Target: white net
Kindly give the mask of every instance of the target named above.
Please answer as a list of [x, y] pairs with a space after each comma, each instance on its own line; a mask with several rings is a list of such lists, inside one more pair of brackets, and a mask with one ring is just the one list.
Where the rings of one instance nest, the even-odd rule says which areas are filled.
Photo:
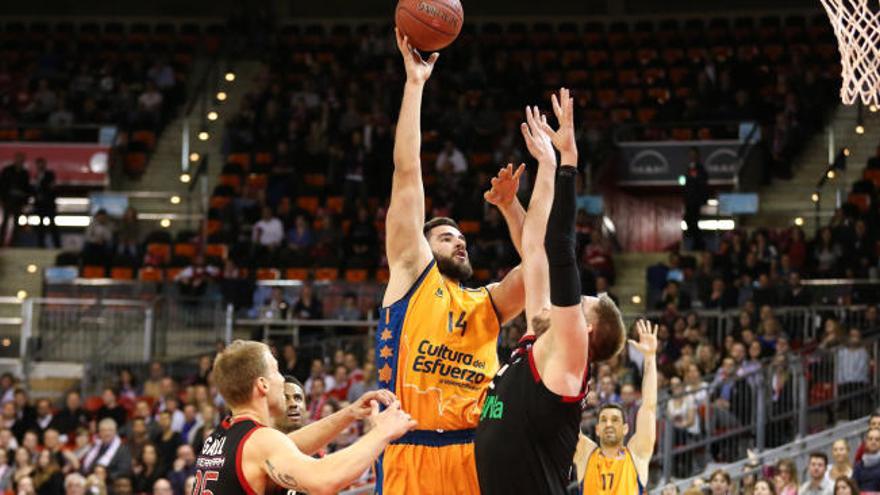
[[858, 97], [866, 105], [880, 105], [880, 17], [877, 0], [821, 0], [831, 21], [838, 43], [841, 56], [842, 76], [841, 99], [846, 104], [853, 104]]

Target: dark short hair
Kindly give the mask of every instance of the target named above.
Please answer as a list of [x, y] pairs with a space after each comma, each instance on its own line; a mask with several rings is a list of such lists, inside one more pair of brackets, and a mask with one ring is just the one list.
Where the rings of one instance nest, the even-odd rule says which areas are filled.
[[828, 458], [826, 454], [822, 452], [814, 451], [809, 454], [809, 458], [811, 459], [816, 458], [822, 459], [827, 466], [828, 462]]
[[423, 230], [423, 234], [428, 237], [431, 231], [435, 228], [441, 226], [450, 226], [455, 228], [460, 231], [459, 225], [453, 219], [446, 217], [435, 217], [424, 224]]
[[291, 375], [285, 374], [284, 376], [283, 374], [284, 382], [287, 383], [291, 383], [298, 386], [300, 388], [304, 391], [305, 389], [304, 385], [295, 377]]
[[609, 402], [602, 404], [599, 408], [597, 412], [597, 416], [602, 414], [601, 413], [605, 410], [609, 409], [613, 409], [619, 411], [625, 423], [626, 420], [626, 414], [624, 410], [621, 405], [614, 403]]

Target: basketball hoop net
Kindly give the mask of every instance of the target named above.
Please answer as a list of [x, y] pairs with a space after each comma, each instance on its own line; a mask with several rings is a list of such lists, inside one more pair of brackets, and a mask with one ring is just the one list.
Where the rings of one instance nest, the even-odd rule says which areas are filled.
[[821, 0], [830, 19], [836, 36], [841, 57], [842, 75], [841, 100], [846, 104], [853, 104], [858, 96], [864, 105], [880, 105], [880, 15], [870, 4], [876, 0]]

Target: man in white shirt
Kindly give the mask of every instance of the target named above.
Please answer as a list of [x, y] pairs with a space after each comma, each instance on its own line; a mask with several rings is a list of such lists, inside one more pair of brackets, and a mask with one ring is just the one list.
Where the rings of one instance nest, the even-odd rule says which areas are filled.
[[452, 141], [447, 140], [444, 145], [444, 148], [438, 156], [436, 162], [436, 167], [438, 171], [444, 171], [449, 170], [456, 174], [462, 174], [466, 172], [468, 168], [468, 163], [463, 153], [456, 147]]
[[254, 225], [252, 232], [252, 241], [271, 250], [278, 248], [284, 239], [284, 230], [282, 222], [274, 216], [271, 208], [267, 206], [263, 208], [261, 220]]
[[836, 357], [836, 382], [838, 386], [838, 394], [846, 399], [842, 405], [846, 410], [846, 418], [853, 419], [869, 414], [870, 409], [870, 396], [862, 393], [870, 384], [869, 366], [870, 360], [869, 354], [862, 342], [861, 331], [853, 327], [849, 332], [846, 344], [838, 349]]
[[809, 461], [808, 470], [809, 479], [799, 488], [799, 495], [832, 495], [834, 487], [834, 483], [825, 478], [825, 474], [827, 466], [827, 457], [824, 453], [818, 452], [811, 452]]

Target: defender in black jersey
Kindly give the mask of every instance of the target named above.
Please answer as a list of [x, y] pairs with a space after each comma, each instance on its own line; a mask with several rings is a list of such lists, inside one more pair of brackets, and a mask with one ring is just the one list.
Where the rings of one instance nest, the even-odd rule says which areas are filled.
[[[277, 489], [303, 491], [313, 495], [334, 494], [348, 486], [367, 470], [388, 444], [416, 426], [415, 422], [401, 410], [399, 402], [387, 391], [374, 392], [367, 404], [357, 404], [358, 410], [353, 411], [348, 408], [329, 417], [324, 421], [299, 429], [288, 436], [273, 428], [273, 419], [284, 413], [283, 381], [278, 365], [265, 343], [236, 341], [216, 357], [212, 373], [214, 381], [233, 414], [206, 441], [196, 461], [196, 477], [192, 495], [256, 495], [273, 494]], [[320, 459], [308, 456], [332, 439], [340, 425], [352, 422], [345, 414], [362, 415], [363, 408], [368, 408], [374, 428], [353, 445]], [[379, 400], [386, 405], [386, 410], [379, 414]]]
[[[482, 495], [537, 494], [548, 495], [565, 495], [568, 484], [573, 479], [571, 465], [577, 444], [583, 399], [587, 389], [588, 358], [602, 362], [618, 353], [624, 342], [623, 322], [618, 309], [607, 296], [582, 298], [575, 254], [575, 190], [577, 154], [573, 122], [573, 100], [565, 88], [553, 97], [553, 108], [561, 127], [555, 132], [536, 108], [526, 108], [527, 123], [520, 126], [529, 151], [538, 161], [538, 171], [522, 234], [523, 274], [525, 280], [527, 333], [513, 354], [511, 363], [499, 370], [488, 390], [475, 440], [475, 456]], [[560, 151], [563, 165], [557, 174], [554, 146]]]

